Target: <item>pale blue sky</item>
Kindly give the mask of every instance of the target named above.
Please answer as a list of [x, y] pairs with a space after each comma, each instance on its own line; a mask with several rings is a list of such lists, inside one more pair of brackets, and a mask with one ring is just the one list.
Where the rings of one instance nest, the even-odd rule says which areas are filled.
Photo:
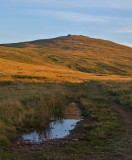
[[0, 0], [0, 43], [9, 43], [25, 41], [40, 39], [50, 38], [59, 36], [63, 36], [68, 34], [72, 34], [89, 36], [94, 38], [98, 38], [115, 41], [115, 42], [128, 45], [132, 47], [132, 0]]

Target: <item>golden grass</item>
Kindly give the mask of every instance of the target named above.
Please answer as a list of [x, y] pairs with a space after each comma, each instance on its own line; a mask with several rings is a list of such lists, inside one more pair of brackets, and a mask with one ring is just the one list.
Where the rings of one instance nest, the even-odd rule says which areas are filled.
[[51, 64], [39, 65], [28, 64], [24, 63], [16, 62], [0, 58], [0, 81], [12, 81], [17, 80], [27, 82], [72, 82], [79, 83], [88, 80], [124, 80], [132, 80], [132, 78], [130, 77], [121, 76], [117, 75], [98, 75], [90, 73], [86, 73], [78, 71], [75, 71], [71, 69], [69, 69], [65, 67], [60, 66]]
[[0, 46], [0, 58], [1, 58], [13, 61], [18, 62], [43, 66], [55, 67], [57, 69], [62, 69], [67, 68], [84, 72], [89, 73], [101, 74], [114, 75], [118, 75], [131, 76], [132, 74], [132, 48], [121, 45], [108, 41], [96, 39], [88, 38], [90, 37], [78, 36], [68, 36], [66, 37], [60, 37], [53, 39], [47, 40], [43, 40], [31, 42], [22, 43], [5, 45], [6, 46]]

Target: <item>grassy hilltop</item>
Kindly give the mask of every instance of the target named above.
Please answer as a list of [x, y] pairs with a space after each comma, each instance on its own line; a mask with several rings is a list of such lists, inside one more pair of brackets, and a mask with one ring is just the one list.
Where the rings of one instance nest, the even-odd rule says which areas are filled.
[[[79, 79], [87, 79], [89, 75], [100, 75], [102, 76], [107, 75], [132, 76], [132, 48], [114, 43], [114, 42], [99, 39], [95, 39], [83, 36], [71, 35], [66, 36], [50, 39], [39, 40], [28, 42], [9, 44], [0, 45], [0, 74], [5, 76], [9, 75], [11, 76], [22, 75], [26, 75], [36, 77], [38, 76], [43, 78], [46, 77], [50, 79], [61, 79], [61, 80], [65, 79], [63, 73], [72, 79]], [[75, 75], [72, 78], [71, 74]], [[81, 72], [75, 72], [79, 70]], [[47, 73], [49, 71], [50, 75]], [[5, 70], [2, 68], [6, 68]], [[87, 73], [89, 74], [82, 74]]]

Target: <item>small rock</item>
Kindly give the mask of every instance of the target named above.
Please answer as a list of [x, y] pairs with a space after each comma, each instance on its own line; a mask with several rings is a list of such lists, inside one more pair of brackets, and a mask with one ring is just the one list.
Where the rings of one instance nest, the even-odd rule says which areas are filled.
[[91, 117], [94, 117], [94, 115], [91, 115]]
[[65, 141], [65, 144], [68, 144], [68, 141]]
[[71, 139], [74, 141], [78, 141], [78, 139]]
[[123, 139], [122, 141], [129, 141], [127, 139]]
[[120, 147], [119, 149], [115, 149], [115, 152], [117, 152], [121, 151]]

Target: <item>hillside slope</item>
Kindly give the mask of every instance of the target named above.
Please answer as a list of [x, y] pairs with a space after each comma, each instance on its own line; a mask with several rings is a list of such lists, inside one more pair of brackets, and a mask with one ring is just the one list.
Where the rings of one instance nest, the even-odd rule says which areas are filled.
[[58, 66], [69, 68], [73, 70], [77, 70], [83, 72], [99, 74], [116, 75], [131, 76], [132, 74], [132, 48], [114, 43], [114, 42], [98, 39], [88, 38], [90, 37], [71, 35], [67, 35], [69, 36], [66, 36], [50, 39], [39, 40], [28, 42], [10, 44], [6, 44], [0, 45], [0, 58], [1, 58], [22, 63], [32, 64], [44, 66], [49, 63], [53, 65]]

